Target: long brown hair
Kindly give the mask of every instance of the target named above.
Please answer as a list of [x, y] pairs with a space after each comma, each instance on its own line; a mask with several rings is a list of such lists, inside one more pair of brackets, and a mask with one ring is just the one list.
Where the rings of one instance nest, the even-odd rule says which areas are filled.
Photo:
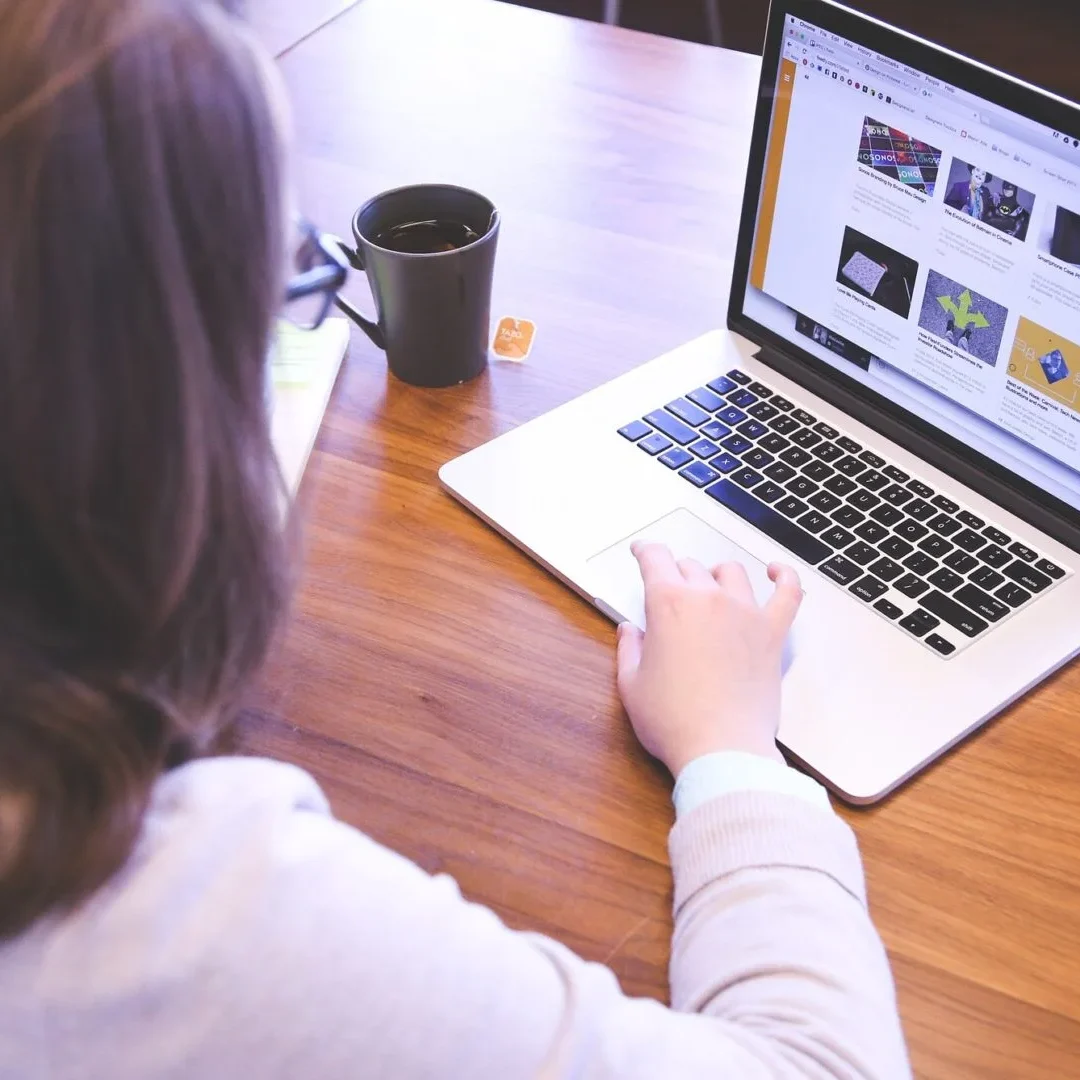
[[285, 204], [282, 145], [261, 57], [233, 16], [207, 0], [0, 0], [0, 527], [0, 938], [17, 934], [43, 913], [69, 909], [120, 868], [133, 847], [152, 785], [162, 770], [199, 754], [222, 724], [267, 651], [286, 593], [279, 476], [270, 441], [264, 390], [267, 339], [282, 285]]

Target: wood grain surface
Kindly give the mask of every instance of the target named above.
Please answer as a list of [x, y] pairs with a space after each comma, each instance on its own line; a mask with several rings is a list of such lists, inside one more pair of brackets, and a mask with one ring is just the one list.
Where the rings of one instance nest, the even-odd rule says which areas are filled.
[[[301, 492], [302, 537], [295, 613], [257, 699], [238, 732], [241, 749], [286, 759], [311, 770], [327, 790], [338, 815], [426, 867], [456, 875], [467, 896], [492, 906], [512, 925], [551, 932], [588, 957], [611, 964], [629, 992], [664, 997], [671, 914], [666, 835], [672, 821], [669, 778], [634, 744], [613, 686], [613, 627], [439, 490], [435, 470], [449, 458], [723, 322], [758, 72], [754, 58], [480, 0], [363, 0], [287, 53], [281, 64], [295, 107], [297, 184], [305, 212], [325, 228], [344, 233], [360, 201], [395, 184], [439, 179], [474, 186], [495, 200], [504, 214], [493, 314], [532, 318], [539, 327], [532, 357], [522, 365], [497, 364], [473, 384], [448, 390], [416, 390], [388, 378], [381, 354], [356, 332]], [[875, 918], [892, 956], [916, 1073], [926, 1079], [1066, 1077], [1080, 1069], [1080, 666], [1061, 673], [876, 810], [843, 812], [861, 839]], [[358, 279], [348, 293], [369, 309], [366, 283]]]

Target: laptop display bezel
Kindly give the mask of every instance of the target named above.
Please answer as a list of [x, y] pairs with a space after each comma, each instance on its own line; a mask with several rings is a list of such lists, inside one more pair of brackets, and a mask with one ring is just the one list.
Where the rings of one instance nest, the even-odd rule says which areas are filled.
[[761, 360], [973, 489], [1076, 550], [1080, 550], [1080, 511], [855, 379], [744, 313], [774, 99], [788, 15], [840, 36], [1073, 137], [1080, 137], [1080, 106], [934, 44], [828, 0], [773, 0], [769, 16], [728, 311], [728, 327], [763, 347]]

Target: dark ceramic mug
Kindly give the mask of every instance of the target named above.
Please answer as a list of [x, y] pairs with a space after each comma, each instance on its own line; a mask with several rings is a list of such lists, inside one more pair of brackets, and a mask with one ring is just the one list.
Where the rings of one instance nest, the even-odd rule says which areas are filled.
[[[493, 269], [500, 223], [498, 211], [488, 199], [472, 190], [448, 185], [419, 185], [390, 190], [369, 200], [355, 212], [352, 224], [355, 249], [344, 248], [353, 266], [367, 275], [375, 301], [376, 321], [369, 320], [341, 297], [335, 303], [386, 353], [389, 370], [402, 381], [418, 386], [441, 387], [462, 383], [479, 375], [487, 366]], [[387, 247], [385, 238], [409, 223], [446, 222], [471, 240], [449, 250], [405, 251]]]

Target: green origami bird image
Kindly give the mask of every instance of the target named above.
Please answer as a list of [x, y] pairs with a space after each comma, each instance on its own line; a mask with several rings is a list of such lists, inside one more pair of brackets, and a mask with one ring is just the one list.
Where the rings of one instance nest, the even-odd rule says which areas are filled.
[[970, 290], [965, 289], [960, 296], [958, 304], [951, 296], [946, 295], [937, 297], [938, 301], [946, 312], [952, 315], [956, 328], [962, 331], [970, 325], [976, 328], [984, 328], [989, 326], [989, 322], [983, 313], [971, 311], [973, 300]]

